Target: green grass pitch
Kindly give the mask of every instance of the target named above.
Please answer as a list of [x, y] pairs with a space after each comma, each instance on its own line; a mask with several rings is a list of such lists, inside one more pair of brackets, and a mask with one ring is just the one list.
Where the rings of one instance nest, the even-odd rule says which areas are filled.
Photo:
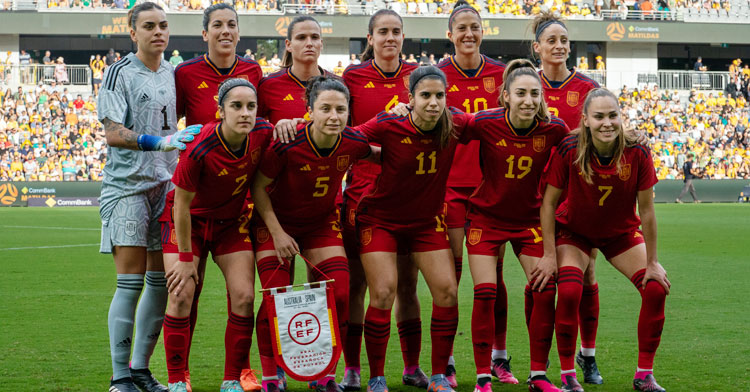
[[[0, 374], [0, 391], [42, 390], [57, 391], [106, 391], [111, 373], [107, 329], [107, 311], [116, 282], [112, 257], [98, 254], [99, 222], [96, 209], [4, 209], [0, 209]], [[750, 205], [703, 204], [699, 205], [656, 205], [659, 225], [659, 256], [674, 286], [667, 300], [666, 323], [655, 366], [656, 379], [669, 391], [750, 391], [750, 304], [747, 293], [750, 272]], [[585, 386], [587, 391], [632, 391], [631, 382], [637, 359], [636, 327], [640, 298], [630, 282], [601, 259], [597, 266], [601, 300], [601, 310], [597, 357], [606, 384], [599, 386]], [[223, 374], [223, 339], [226, 316], [225, 289], [218, 269], [211, 263], [201, 301], [199, 320], [191, 357], [191, 369], [194, 392], [217, 391]], [[509, 296], [508, 348], [515, 375], [523, 382], [528, 374], [528, 338], [523, 319], [523, 274], [514, 256], [506, 254], [505, 273]], [[455, 348], [460, 392], [473, 390], [475, 380], [470, 331], [472, 285], [467, 265], [459, 288], [460, 322]], [[392, 327], [386, 369], [391, 392], [412, 390], [399, 386], [402, 363], [396, 326]], [[422, 367], [429, 373], [429, 293], [421, 281], [423, 333]], [[167, 381], [162, 342], [158, 344], [150, 366], [160, 380]], [[549, 378], [559, 385], [559, 363], [553, 343]], [[495, 391], [525, 391], [525, 385], [503, 386], [493, 385]], [[250, 356], [253, 366], [259, 368], [256, 343]], [[291, 391], [305, 391], [305, 385], [292, 381]], [[367, 362], [363, 352], [363, 378], [368, 378]]]

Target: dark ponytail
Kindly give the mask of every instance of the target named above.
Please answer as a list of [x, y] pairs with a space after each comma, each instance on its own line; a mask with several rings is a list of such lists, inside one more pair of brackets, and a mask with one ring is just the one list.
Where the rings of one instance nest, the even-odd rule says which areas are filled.
[[[381, 16], [390, 15], [394, 16], [398, 18], [403, 28], [403, 21], [400, 15], [394, 11], [390, 9], [380, 9], [372, 15], [369, 20], [368, 27], [368, 33], [371, 37], [373, 35], [375, 26], [378, 20]], [[368, 42], [364, 51], [361, 55], [361, 63], [371, 59], [374, 59], [374, 49]], [[399, 59], [401, 53], [399, 50]]]
[[[505, 102], [503, 94], [506, 90], [510, 94], [510, 88], [513, 83], [518, 77], [526, 75], [531, 76], [537, 80], [542, 90], [542, 81], [533, 63], [526, 59], [515, 59], [508, 63], [503, 74], [503, 83], [500, 87], [498, 101], [499, 106], [509, 109], [509, 103]], [[538, 120], [548, 122], [550, 119], [547, 106], [544, 97], [540, 103], [538, 111], [535, 116]]]
[[[286, 39], [290, 41], [292, 40], [294, 27], [297, 23], [308, 21], [314, 22], [320, 30], [320, 25], [318, 21], [311, 16], [305, 15], [301, 15], [295, 17], [290, 23], [287, 29]], [[285, 49], [281, 64], [281, 68], [290, 68], [293, 63], [293, 57], [290, 51]]]
[[[445, 90], [447, 86], [447, 79], [445, 75], [439, 68], [430, 65], [416, 68], [409, 76], [409, 91], [413, 98], [420, 82], [427, 79], [438, 80], [442, 82]], [[437, 140], [441, 149], [447, 147], [453, 134], [453, 120], [449, 109], [445, 107], [439, 119], [435, 129], [437, 133]]]
[[348, 104], [350, 97], [349, 90], [339, 78], [332, 77], [323, 75], [324, 76], [316, 76], [308, 80], [305, 92], [305, 99], [309, 107], [313, 108], [315, 101], [322, 91], [338, 91], [345, 95]]

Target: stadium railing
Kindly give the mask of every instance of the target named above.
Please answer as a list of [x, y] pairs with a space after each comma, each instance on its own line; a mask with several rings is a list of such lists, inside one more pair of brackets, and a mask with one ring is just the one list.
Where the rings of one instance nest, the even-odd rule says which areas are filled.
[[723, 90], [731, 80], [731, 76], [729, 72], [708, 72], [694, 71], [660, 70], [655, 73], [631, 72], [621, 72], [598, 70], [584, 70], [580, 72], [593, 79], [603, 86], [619, 86], [624, 85], [631, 86], [658, 85], [659, 89], [680, 90]]
[[[36, 85], [40, 83], [45, 84], [49, 84], [53, 81], [57, 81], [55, 74], [55, 65], [49, 65], [31, 64], [29, 65], [16, 65], [6, 66], [4, 72], [7, 74], [5, 79], [9, 84], [25, 86]], [[57, 82], [61, 85], [86, 86], [90, 86], [92, 82], [92, 74], [89, 65], [72, 65], [66, 64], [65, 68], [67, 83], [63, 82]]]

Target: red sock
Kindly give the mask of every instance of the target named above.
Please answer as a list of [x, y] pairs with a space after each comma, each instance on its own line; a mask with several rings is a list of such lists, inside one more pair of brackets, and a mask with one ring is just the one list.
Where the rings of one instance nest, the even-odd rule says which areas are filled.
[[556, 334], [558, 351], [562, 370], [569, 370], [574, 369], [574, 365], [576, 345], [576, 341], [578, 333], [578, 311], [581, 299], [581, 295], [583, 288], [583, 274], [580, 268], [571, 266], [567, 266], [559, 269], [557, 281], [558, 292], [557, 301], [557, 307], [555, 311], [555, 330]]
[[344, 356], [346, 367], [355, 367], [359, 368], [361, 366], [360, 359], [363, 328], [363, 324], [350, 324], [348, 326], [343, 349]]
[[[256, 335], [259, 352], [261, 359], [262, 372], [264, 377], [276, 377], [276, 363], [273, 356], [273, 349], [271, 337], [271, 321], [268, 317], [265, 301], [261, 301], [261, 304], [258, 310], [256, 325]], [[289, 285], [289, 271], [287, 263], [281, 265], [277, 272], [276, 269], [280, 264], [275, 254], [258, 260], [257, 265], [258, 273], [262, 288], [269, 288]]]
[[165, 353], [167, 361], [168, 379], [168, 383], [185, 382], [185, 373], [186, 367], [187, 349], [190, 336], [190, 317], [178, 318], [166, 314], [163, 322]]
[[494, 308], [494, 335], [493, 348], [499, 350], [506, 350], [507, 318], [508, 300], [506, 287], [503, 278], [503, 259], [499, 257], [496, 269], [497, 287]]
[[542, 292], [535, 290], [533, 292], [533, 305], [529, 325], [530, 354], [531, 364], [531, 371], [546, 371], [546, 366], [551, 346], [552, 336], [554, 331], [555, 315], [555, 297], [556, 289], [554, 280], [550, 279]]
[[648, 281], [644, 290], [641, 285], [645, 272], [645, 268], [634, 274], [631, 280], [641, 294], [642, 302], [638, 325], [638, 339], [639, 351], [638, 368], [645, 369], [653, 369], [654, 356], [659, 345], [665, 320], [665, 316], [664, 312], [665, 306], [666, 292], [662, 286], [657, 282], [652, 280]]
[[431, 333], [432, 353], [431, 357], [432, 371], [433, 375], [440, 374], [444, 374], [447, 367], [449, 358], [451, 354], [458, 324], [458, 306], [446, 307], [441, 307], [433, 304], [431, 324]]
[[463, 260], [462, 256], [455, 257], [454, 255], [454, 266], [456, 275], [456, 279], [457, 283], [460, 283], [462, 273], [463, 265]]
[[495, 284], [489, 283], [485, 283], [474, 286], [474, 298], [471, 323], [471, 329], [474, 357], [477, 374], [490, 374], [491, 368], [492, 341], [495, 327], [495, 318], [489, 315], [496, 308], [495, 301], [496, 303], [497, 288]]
[[421, 319], [417, 318], [415, 319], [406, 320], [397, 324], [399, 337], [401, 345], [402, 355], [404, 363], [404, 367], [418, 366], [421, 349], [421, 342], [422, 330]]
[[320, 281], [328, 279], [333, 279], [334, 283], [332, 284], [336, 306], [338, 324], [340, 336], [346, 336], [349, 316], [349, 270], [348, 259], [345, 257], [333, 257], [319, 263], [312, 270], [312, 276], [316, 281]]
[[245, 317], [230, 312], [227, 323], [225, 335], [225, 361], [224, 380], [239, 380], [242, 369], [250, 368], [249, 363], [249, 352], [251, 347], [254, 321], [253, 315]]
[[185, 364], [185, 369], [188, 370], [189, 368], [189, 357], [192, 340], [193, 335], [195, 327], [197, 323], [199, 298], [201, 294], [203, 285], [203, 280], [196, 287], [194, 293], [193, 300], [191, 306], [191, 311], [189, 316], [190, 322], [189, 338], [188, 338], [186, 355]]
[[598, 284], [587, 286], [583, 286], [583, 290], [579, 310], [579, 317], [581, 341], [582, 348], [596, 348], [596, 338], [598, 327], [599, 309], [600, 311], [599, 300], [599, 291]]
[[531, 287], [528, 283], [525, 287], [524, 296], [525, 294], [525, 301], [524, 305], [525, 317], [527, 328], [529, 327], [534, 302]]
[[364, 328], [364, 335], [366, 348], [370, 369], [370, 378], [384, 376], [384, 370], [387, 345], [390, 336], [391, 316], [391, 309], [380, 309], [369, 306], [366, 312]]

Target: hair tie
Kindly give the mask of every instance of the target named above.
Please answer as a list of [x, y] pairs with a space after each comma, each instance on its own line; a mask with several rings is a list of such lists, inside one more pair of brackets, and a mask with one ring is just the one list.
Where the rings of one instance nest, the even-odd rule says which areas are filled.
[[477, 16], [481, 18], [478, 11], [470, 5], [466, 3], [466, 5], [459, 6], [459, 8], [458, 9], [454, 9], [454, 12], [450, 15], [449, 20], [449, 30], [453, 29], [452, 28], [452, 24], [455, 17], [457, 15], [462, 12], [467, 11], [473, 11]]
[[536, 34], [536, 41], [539, 41], [539, 38], [543, 31], [548, 27], [554, 24], [558, 24], [567, 30], [567, 28], [561, 21], [555, 20], [551, 20], [542, 24], [538, 27], [535, 36]]

